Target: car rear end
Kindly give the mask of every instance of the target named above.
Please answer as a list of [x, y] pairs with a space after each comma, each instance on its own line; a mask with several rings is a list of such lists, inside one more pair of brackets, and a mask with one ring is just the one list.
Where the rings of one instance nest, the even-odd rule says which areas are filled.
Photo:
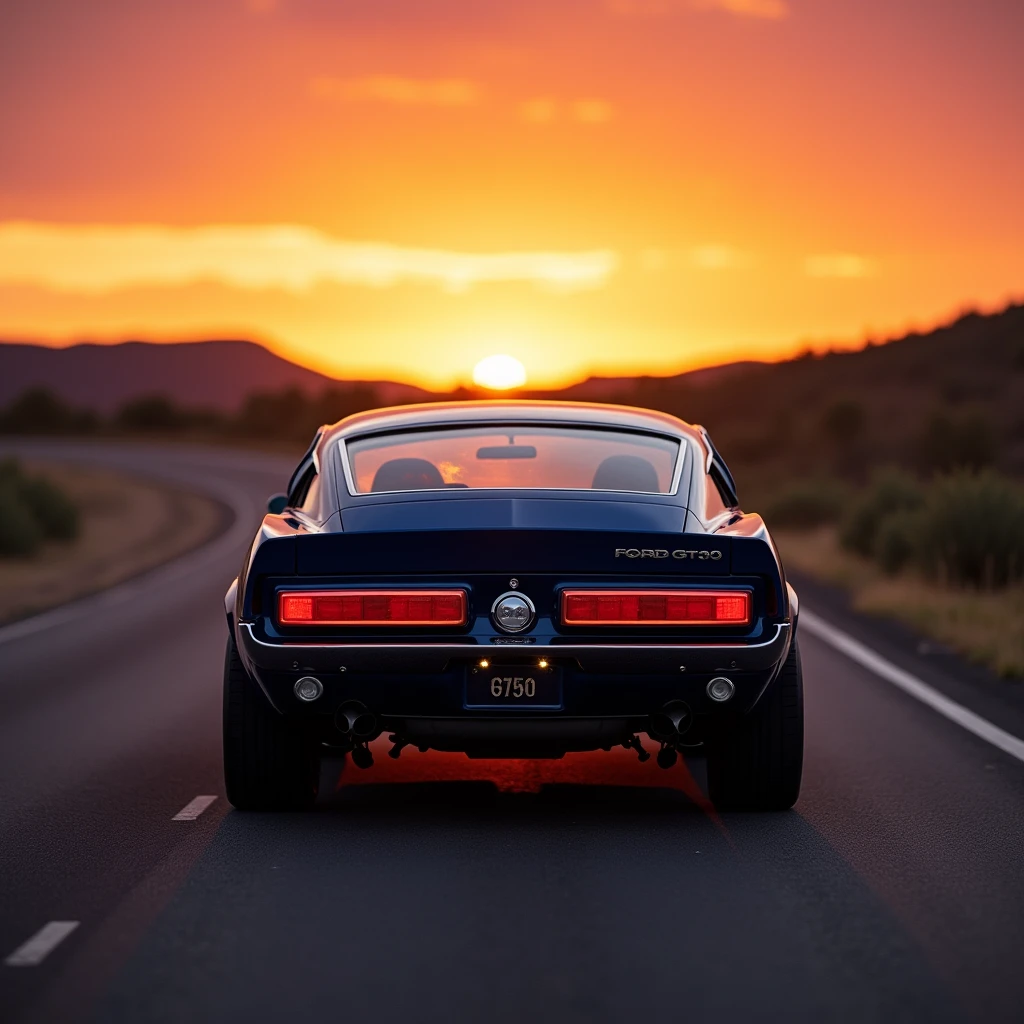
[[[659, 712], [668, 705], [685, 704], [685, 731], [699, 737], [705, 716], [747, 712], [758, 698], [789, 649], [788, 601], [776, 561], [766, 540], [748, 537], [533, 529], [467, 529], [291, 536], [263, 544], [251, 569], [237, 632], [242, 656], [279, 712], [319, 719], [326, 737], [345, 731], [344, 710], [357, 704], [375, 719], [374, 732], [386, 730], [417, 746], [466, 751], [472, 756], [549, 756], [621, 743], [638, 732], [658, 732]], [[311, 675], [322, 687], [311, 700], [297, 684]], [[559, 507], [556, 514], [571, 518], [571, 509]], [[502, 614], [525, 608], [521, 618]]]
[[267, 518], [235, 595], [231, 624], [240, 664], [276, 713], [316, 740], [350, 752], [357, 765], [372, 763], [368, 743], [386, 732], [396, 757], [405, 746], [460, 752], [479, 758], [558, 757], [573, 751], [630, 746], [645, 760], [644, 733], [660, 743], [659, 763], [667, 768], [683, 748], [712, 744], [737, 721], [750, 719], [791, 656], [792, 608], [778, 558], [760, 519], [734, 510], [709, 526], [688, 507], [694, 475], [706, 472], [698, 436], [641, 426], [627, 430], [615, 423], [582, 425], [505, 423], [393, 429], [341, 437], [323, 450], [337, 472], [338, 512], [315, 525], [297, 511]]

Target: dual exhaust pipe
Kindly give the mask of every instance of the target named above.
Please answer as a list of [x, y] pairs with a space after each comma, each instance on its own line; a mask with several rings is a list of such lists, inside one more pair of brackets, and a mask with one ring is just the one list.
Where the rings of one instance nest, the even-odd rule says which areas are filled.
[[373, 766], [373, 756], [367, 744], [381, 734], [377, 717], [368, 710], [360, 701], [347, 701], [341, 705], [335, 716], [335, 726], [345, 737], [346, 745], [350, 750], [353, 764], [358, 768], [365, 769]]
[[[657, 764], [664, 769], [671, 769], [677, 761], [679, 748], [689, 745], [683, 742], [683, 738], [693, 725], [693, 715], [688, 705], [680, 700], [673, 700], [649, 717], [648, 734], [663, 745], [657, 754]], [[710, 700], [718, 704], [723, 704], [729, 701], [735, 693], [735, 684], [727, 677], [719, 676], [710, 680], [705, 691]]]
[[[373, 756], [367, 745], [381, 733], [377, 717], [359, 701], [347, 701], [341, 705], [335, 715], [335, 726], [345, 739], [345, 749], [350, 750], [353, 762], [360, 768], [369, 768], [373, 763]], [[295, 682], [293, 689], [296, 697], [305, 703], [311, 703], [319, 699], [324, 692], [323, 683], [315, 676], [303, 676]]]
[[676, 700], [668, 703], [661, 709], [650, 716], [649, 727], [649, 733], [655, 739], [665, 743], [675, 743], [687, 732], [692, 724], [692, 713], [688, 705], [682, 701]]
[[[652, 738], [668, 744], [674, 744], [689, 730], [693, 722], [693, 715], [688, 705], [680, 700], [673, 700], [650, 716], [648, 731]], [[732, 680], [724, 676], [717, 676], [708, 682], [705, 692], [712, 701], [719, 704], [727, 703], [734, 695], [736, 688]]]
[[[380, 734], [377, 717], [368, 710], [365, 705], [358, 701], [347, 701], [341, 705], [335, 716], [335, 724], [339, 731], [347, 737], [361, 742], [371, 740]], [[320, 680], [313, 676], [304, 676], [297, 680], [293, 688], [296, 697], [306, 703], [313, 703], [324, 693], [324, 687]]]
[[339, 731], [351, 739], [362, 742], [374, 739], [380, 732], [377, 717], [368, 710], [361, 702], [349, 701], [340, 706], [335, 716], [335, 724]]
[[648, 732], [652, 738], [661, 742], [662, 746], [657, 755], [657, 764], [664, 769], [670, 769], [675, 765], [678, 756], [677, 747], [681, 745], [683, 736], [689, 729], [692, 724], [692, 713], [688, 705], [682, 701], [676, 700], [668, 703], [661, 709], [650, 716]]

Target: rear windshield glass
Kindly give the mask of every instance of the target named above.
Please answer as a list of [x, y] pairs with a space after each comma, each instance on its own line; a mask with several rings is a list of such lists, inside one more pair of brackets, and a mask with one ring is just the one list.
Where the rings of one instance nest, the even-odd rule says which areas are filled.
[[346, 442], [357, 494], [447, 488], [591, 489], [668, 494], [680, 448], [679, 442], [667, 438], [623, 431], [556, 427], [503, 427], [487, 426], [398, 433], [358, 439]]

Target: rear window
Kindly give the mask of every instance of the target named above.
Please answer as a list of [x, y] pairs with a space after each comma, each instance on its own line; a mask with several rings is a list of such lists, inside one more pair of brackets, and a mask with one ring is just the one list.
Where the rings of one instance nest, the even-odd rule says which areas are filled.
[[503, 427], [489, 426], [395, 433], [347, 441], [346, 445], [357, 494], [449, 488], [591, 489], [645, 493], [670, 493], [680, 442], [668, 438], [624, 431], [558, 427]]

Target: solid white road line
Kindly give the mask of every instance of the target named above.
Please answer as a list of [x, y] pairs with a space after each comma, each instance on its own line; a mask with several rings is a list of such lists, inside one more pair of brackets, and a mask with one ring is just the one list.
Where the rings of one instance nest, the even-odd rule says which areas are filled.
[[196, 797], [172, 818], [173, 821], [192, 821], [199, 817], [217, 798], [215, 795], [201, 795]]
[[812, 612], [802, 607], [799, 613], [799, 627], [843, 654], [963, 728], [1020, 761], [1024, 763], [1024, 741], [1000, 728], [967, 708], [945, 696], [912, 674], [902, 669], [843, 631], [829, 624]]
[[79, 921], [51, 921], [5, 959], [5, 966], [17, 967], [38, 965], [65, 939], [79, 926]]

